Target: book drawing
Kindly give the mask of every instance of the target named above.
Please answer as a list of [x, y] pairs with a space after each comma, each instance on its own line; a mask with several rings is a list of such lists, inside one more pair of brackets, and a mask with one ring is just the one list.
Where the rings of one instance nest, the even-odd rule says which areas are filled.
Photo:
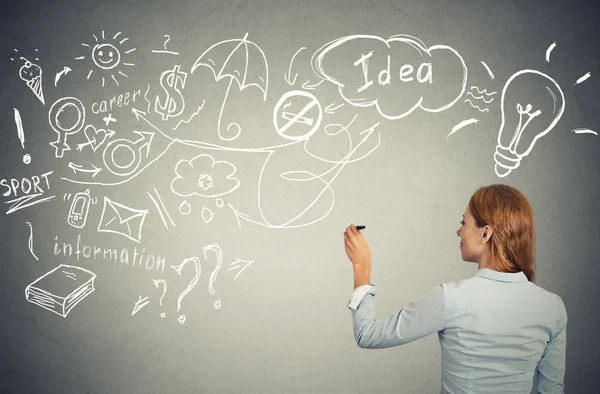
[[94, 285], [96, 274], [86, 269], [75, 266], [62, 264], [37, 279], [26, 287], [25, 292], [26, 299], [30, 302], [66, 318], [71, 309], [91, 293], [95, 290]]

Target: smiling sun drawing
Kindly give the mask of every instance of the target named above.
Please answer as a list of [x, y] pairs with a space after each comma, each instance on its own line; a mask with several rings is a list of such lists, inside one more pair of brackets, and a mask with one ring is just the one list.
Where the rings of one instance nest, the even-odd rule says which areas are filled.
[[[129, 77], [121, 70], [121, 66], [133, 66], [136, 64], [125, 61], [128, 54], [136, 50], [136, 48], [125, 50], [122, 47], [130, 38], [124, 38], [120, 39], [121, 32], [116, 33], [112, 38], [106, 38], [103, 30], [100, 39], [94, 34], [95, 44], [92, 45], [83, 43], [81, 45], [89, 48], [92, 61], [94, 66], [88, 71], [87, 79], [89, 79], [96, 70], [101, 76], [103, 88], [106, 83], [106, 79], [110, 77], [119, 87], [118, 76]], [[86, 59], [86, 56], [81, 56], [74, 59], [79, 60]]]

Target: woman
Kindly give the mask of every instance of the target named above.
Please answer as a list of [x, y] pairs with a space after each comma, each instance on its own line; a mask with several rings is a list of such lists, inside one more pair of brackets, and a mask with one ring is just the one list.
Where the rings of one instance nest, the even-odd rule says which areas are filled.
[[564, 393], [567, 312], [562, 299], [534, 284], [535, 233], [532, 210], [527, 200], [517, 189], [504, 185], [493, 185], [480, 188], [474, 193], [466, 207], [460, 227], [456, 233], [460, 238], [461, 257], [464, 261], [477, 263], [479, 268], [476, 274], [468, 279], [441, 284], [435, 287], [423, 297], [383, 320], [375, 320], [373, 299], [376, 289], [370, 284], [371, 252], [365, 239], [355, 225], [349, 226], [344, 233], [346, 254], [352, 263], [354, 272], [354, 291], [348, 306], [352, 311], [355, 338], [360, 348], [382, 348], [401, 345], [437, 332], [441, 346], [442, 364], [442, 393], [530, 393], [536, 368], [538, 373], [538, 393]]

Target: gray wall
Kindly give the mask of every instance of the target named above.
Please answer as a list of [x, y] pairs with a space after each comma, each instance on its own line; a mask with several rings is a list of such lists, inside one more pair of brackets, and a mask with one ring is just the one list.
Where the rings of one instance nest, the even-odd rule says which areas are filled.
[[[342, 232], [349, 223], [363, 224], [373, 255], [372, 282], [378, 286], [377, 312], [382, 318], [419, 297], [434, 285], [471, 276], [477, 267], [461, 261], [456, 233], [468, 198], [479, 186], [503, 182], [521, 189], [534, 207], [537, 230], [537, 284], [562, 296], [569, 313], [566, 382], [569, 393], [594, 393], [599, 369], [598, 308], [600, 128], [598, 82], [600, 56], [596, 10], [582, 2], [532, 1], [214, 1], [106, 1], [98, 2], [14, 2], [1, 10], [0, 117], [4, 211], [0, 224], [3, 241], [0, 268], [0, 380], [3, 392], [136, 392], [343, 393], [376, 392], [433, 393], [440, 387], [440, 352], [436, 334], [398, 348], [371, 351], [356, 348], [346, 303], [352, 290], [352, 271], [344, 252]], [[500, 136], [507, 147], [516, 128], [516, 102], [543, 111], [526, 126], [514, 153], [523, 159], [508, 175], [496, 170], [494, 154]], [[366, 68], [373, 85], [357, 93], [365, 82], [362, 65], [353, 63], [373, 51]], [[378, 72], [385, 70], [390, 57], [389, 85], [378, 84]], [[44, 103], [36, 94], [34, 77], [40, 73]], [[76, 305], [67, 312], [52, 309], [69, 302]], [[78, 300], [70, 291], [89, 290], [94, 290]], [[22, 122], [21, 143], [15, 108]]]

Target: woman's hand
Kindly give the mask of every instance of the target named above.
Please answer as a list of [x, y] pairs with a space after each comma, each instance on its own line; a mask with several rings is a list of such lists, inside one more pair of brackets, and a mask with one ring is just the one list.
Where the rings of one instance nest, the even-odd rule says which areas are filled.
[[351, 224], [344, 233], [345, 247], [346, 254], [352, 263], [354, 275], [354, 288], [364, 285], [370, 284], [371, 262], [371, 254], [370, 249], [365, 239], [355, 225]]
[[345, 247], [345, 251], [353, 266], [360, 266], [371, 269], [371, 252], [366, 240], [360, 231], [356, 227], [354, 224], [349, 225], [344, 233]]

